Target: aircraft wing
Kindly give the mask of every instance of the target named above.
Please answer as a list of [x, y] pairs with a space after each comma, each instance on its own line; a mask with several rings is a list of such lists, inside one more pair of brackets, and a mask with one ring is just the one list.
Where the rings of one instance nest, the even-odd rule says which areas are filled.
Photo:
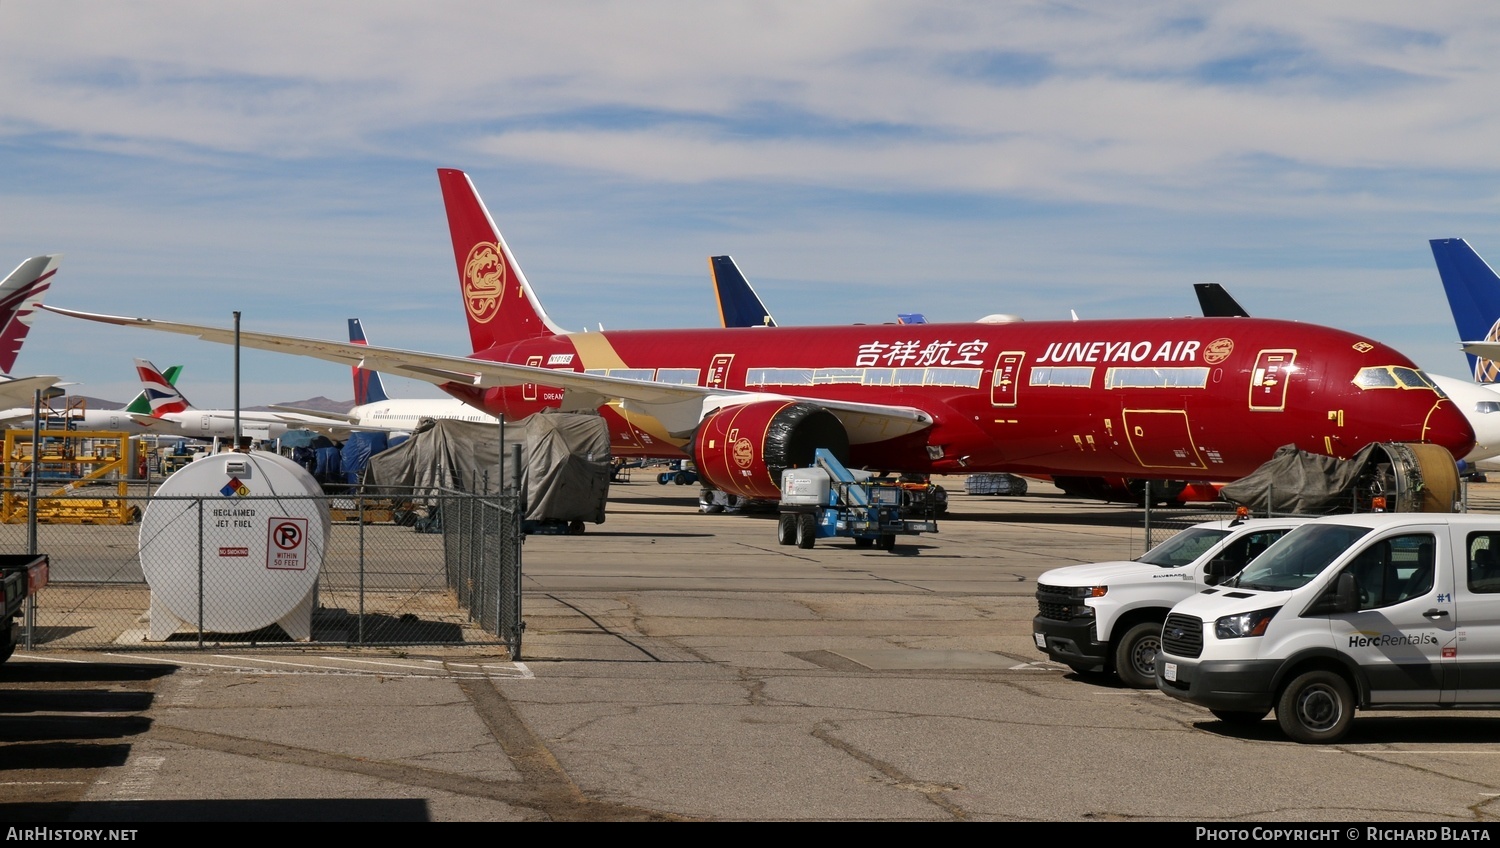
[[270, 409], [279, 412], [288, 413], [299, 418], [286, 418], [287, 421], [303, 421], [314, 419], [313, 423], [320, 423], [316, 420], [330, 424], [340, 423], [352, 425], [358, 423], [358, 419], [354, 416], [342, 413], [304, 408], [286, 405], [270, 404]]
[[46, 395], [47, 390], [61, 382], [61, 378], [56, 376], [32, 376], [16, 378], [0, 381], [0, 408], [11, 407], [29, 407], [33, 404], [36, 391], [41, 390]]
[[[784, 394], [761, 394], [737, 390], [645, 381], [369, 345], [245, 331], [238, 332], [241, 347], [299, 355], [425, 381], [437, 385], [456, 384], [480, 389], [535, 384], [565, 389], [564, 411], [591, 410], [616, 399], [627, 409], [653, 416], [672, 432], [686, 434], [697, 426], [706, 410], [759, 399], [784, 398], [813, 402], [839, 416], [854, 443], [887, 439], [924, 429], [934, 423], [931, 414], [913, 407], [846, 402]], [[42, 305], [42, 309], [71, 317], [104, 323], [193, 336], [207, 341], [233, 345], [237, 334], [231, 329], [77, 311]]]

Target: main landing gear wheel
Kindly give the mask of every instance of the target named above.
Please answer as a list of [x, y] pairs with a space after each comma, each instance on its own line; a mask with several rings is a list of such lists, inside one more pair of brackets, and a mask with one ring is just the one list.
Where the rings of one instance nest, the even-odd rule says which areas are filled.
[[797, 515], [795, 537], [796, 547], [803, 549], [810, 549], [814, 547], [816, 535], [816, 525], [815, 516], [805, 513]]
[[1155, 688], [1157, 656], [1161, 648], [1161, 624], [1154, 622], [1142, 622], [1131, 627], [1121, 638], [1116, 648], [1115, 659], [1116, 674], [1125, 685], [1139, 689]]
[[797, 515], [792, 513], [785, 513], [778, 516], [777, 540], [779, 545], [793, 545], [796, 539], [797, 525]]

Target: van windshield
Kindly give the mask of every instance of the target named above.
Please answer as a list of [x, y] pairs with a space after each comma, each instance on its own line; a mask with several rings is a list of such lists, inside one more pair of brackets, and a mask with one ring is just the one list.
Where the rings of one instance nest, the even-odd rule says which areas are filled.
[[1288, 591], [1302, 587], [1323, 571], [1325, 567], [1371, 530], [1370, 528], [1315, 522], [1294, 529], [1274, 544], [1225, 585], [1259, 591]]
[[1229, 534], [1229, 531], [1209, 528], [1189, 528], [1172, 536], [1137, 559], [1138, 562], [1150, 564], [1163, 568], [1176, 568], [1190, 564], [1198, 559], [1206, 552]]

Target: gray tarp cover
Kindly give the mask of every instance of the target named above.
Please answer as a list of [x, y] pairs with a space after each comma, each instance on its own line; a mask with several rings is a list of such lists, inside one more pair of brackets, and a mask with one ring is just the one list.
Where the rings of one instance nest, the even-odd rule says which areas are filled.
[[1278, 449], [1270, 460], [1245, 477], [1223, 486], [1220, 493], [1224, 499], [1248, 507], [1257, 512], [1269, 511], [1277, 513], [1303, 513], [1318, 514], [1345, 511], [1350, 500], [1350, 492], [1374, 451], [1382, 449], [1379, 444], [1370, 444], [1347, 460], [1300, 450], [1293, 445], [1285, 445]]
[[[611, 456], [606, 426], [598, 414], [534, 414], [520, 424], [506, 424], [506, 445], [522, 445], [523, 483], [528, 520], [604, 522], [611, 466]], [[370, 457], [364, 482], [372, 491], [445, 488], [477, 493], [497, 491], [496, 480], [511, 481], [510, 448], [506, 447], [506, 468], [500, 472], [499, 428], [493, 425], [462, 421], [424, 419], [404, 443]]]

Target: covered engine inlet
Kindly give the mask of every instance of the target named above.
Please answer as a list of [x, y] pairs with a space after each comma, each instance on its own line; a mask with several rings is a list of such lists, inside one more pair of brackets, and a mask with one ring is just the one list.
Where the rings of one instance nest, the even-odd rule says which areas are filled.
[[1220, 489], [1224, 499], [1262, 513], [1299, 514], [1323, 514], [1375, 512], [1453, 512], [1460, 499], [1458, 466], [1448, 449], [1433, 444], [1386, 442], [1367, 445], [1347, 460], [1301, 451], [1289, 445], [1278, 450], [1274, 458], [1249, 475]]

